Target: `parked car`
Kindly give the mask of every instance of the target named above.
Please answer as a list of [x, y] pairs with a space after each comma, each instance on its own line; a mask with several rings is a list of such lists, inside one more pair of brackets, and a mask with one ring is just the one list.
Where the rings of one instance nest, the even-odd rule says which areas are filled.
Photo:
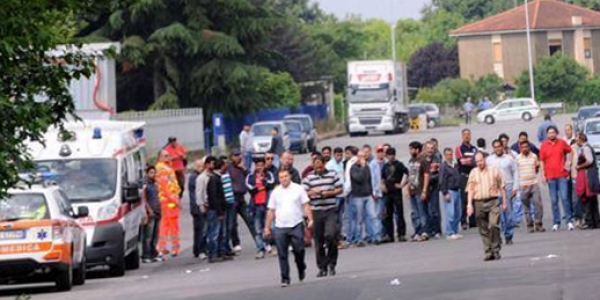
[[289, 134], [290, 146], [289, 150], [300, 153], [308, 153], [308, 143], [307, 134], [303, 131], [302, 126], [300, 121], [290, 120], [285, 120], [284, 122], [288, 130]]
[[14, 284], [53, 281], [59, 291], [69, 291], [73, 285], [83, 285], [86, 280], [86, 231], [75, 219], [88, 217], [89, 212], [86, 207], [80, 207], [77, 212], [74, 212], [65, 192], [56, 185], [48, 186], [39, 186], [35, 185], [30, 188], [9, 190], [9, 195], [7, 199], [0, 201], [0, 284]]
[[290, 147], [290, 141], [289, 130], [286, 125], [284, 121], [265, 121], [263, 122], [259, 122], [252, 125], [251, 132], [252, 139], [254, 151], [256, 153], [265, 153], [269, 151], [271, 147], [272, 139], [272, 132], [273, 128], [278, 128], [279, 132], [282, 136], [284, 143], [284, 148], [289, 151]]
[[301, 122], [302, 128], [305, 133], [307, 137], [308, 149], [309, 151], [313, 152], [317, 151], [317, 146], [318, 134], [315, 126], [311, 116], [307, 114], [293, 114], [285, 117], [284, 120], [295, 120]]
[[580, 131], [584, 130], [584, 125], [587, 119], [595, 117], [598, 117], [600, 112], [600, 106], [585, 106], [579, 108], [578, 112], [576, 117], [573, 117], [574, 124], [573, 125], [576, 131]]
[[498, 121], [513, 120], [521, 119], [528, 122], [539, 115], [540, 111], [541, 111], [539, 106], [532, 98], [519, 98], [515, 99], [511, 99], [501, 102], [493, 108], [483, 111], [477, 114], [477, 121], [480, 123], [493, 124]]
[[440, 115], [439, 107], [435, 104], [431, 103], [413, 103], [415, 104], [410, 104], [409, 107], [410, 108], [418, 107], [423, 109], [427, 115], [428, 117], [428, 126], [429, 128], [433, 128], [440, 125], [441, 122]]

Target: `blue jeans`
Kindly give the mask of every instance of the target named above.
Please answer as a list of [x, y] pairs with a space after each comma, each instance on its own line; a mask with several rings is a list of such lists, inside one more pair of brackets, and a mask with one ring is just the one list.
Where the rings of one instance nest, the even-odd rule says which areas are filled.
[[572, 215], [571, 204], [568, 200], [568, 186], [566, 178], [560, 178], [556, 179], [548, 180], [548, 184], [550, 196], [552, 202], [553, 220], [554, 225], [561, 225], [561, 217], [559, 205], [559, 197], [562, 203], [565, 216], [566, 222], [572, 222]]
[[572, 208], [573, 218], [579, 220], [583, 220], [583, 210], [582, 203], [580, 197], [577, 196], [577, 193], [575, 188], [576, 184], [576, 180], [571, 181], [571, 183], [572, 188], [571, 191]]
[[381, 213], [383, 197], [377, 200], [373, 199], [375, 198], [370, 197], [365, 206], [363, 211], [364, 217], [365, 228], [367, 233], [367, 242], [373, 243], [381, 241], [381, 230], [382, 232]]
[[[278, 170], [280, 166], [280, 159], [279, 155], [275, 154], [273, 154], [273, 164]], [[273, 175], [275, 175], [274, 173]]]
[[213, 258], [217, 257], [220, 253], [219, 252], [219, 243], [220, 231], [222, 222], [217, 214], [217, 211], [213, 210], [209, 210], [206, 215], [207, 223], [207, 229], [206, 233], [208, 253], [209, 258]]
[[429, 219], [429, 233], [432, 237], [436, 234], [441, 234], [441, 224], [440, 201], [440, 192], [438, 187], [436, 187], [431, 189], [429, 198], [427, 203], [428, 207]]
[[236, 204], [227, 204], [227, 208], [225, 212], [225, 216], [221, 224], [220, 232], [219, 249], [221, 254], [227, 254], [232, 252], [231, 242], [232, 234], [234, 226], [234, 221], [236, 217], [236, 211], [234, 205]]
[[[513, 220], [513, 225], [516, 226], [521, 223], [521, 221], [523, 218], [524, 211], [523, 210], [523, 206], [519, 192], [515, 197], [512, 202]], [[510, 198], [510, 195], [506, 195], [509, 196]]]
[[[501, 209], [500, 215], [500, 219], [501, 233], [503, 233], [506, 240], [511, 240], [514, 235], [514, 221], [515, 221], [512, 209], [512, 202], [511, 198], [512, 192], [512, 185], [510, 184], [506, 186], [506, 192], [508, 199], [508, 205], [507, 210]], [[502, 208], [503, 199], [501, 195], [498, 200]]]
[[243, 153], [243, 164], [246, 170], [251, 170], [252, 164], [252, 158], [253, 154], [251, 151], [247, 151]]
[[414, 230], [414, 235], [419, 235], [430, 232], [429, 227], [429, 223], [428, 210], [427, 208], [428, 204], [422, 201], [420, 195], [410, 195], [411, 213], [411, 217], [412, 223]]
[[443, 200], [446, 216], [446, 236], [450, 236], [459, 233], [459, 226], [461, 221], [462, 211], [462, 204], [460, 195], [460, 191], [455, 191], [449, 190], [450, 201]]
[[369, 214], [367, 207], [370, 206], [373, 208], [369, 211], [374, 215], [374, 207], [372, 197], [350, 197], [350, 223], [349, 236], [348, 241], [351, 243], [360, 243], [364, 241], [363, 230], [363, 225], [368, 235], [369, 235], [374, 233], [371, 220], [365, 218], [365, 215]]
[[264, 231], [265, 227], [266, 217], [267, 210], [266, 205], [255, 205], [254, 208], [254, 228], [256, 232], [255, 240], [257, 252], [264, 252], [265, 250]]

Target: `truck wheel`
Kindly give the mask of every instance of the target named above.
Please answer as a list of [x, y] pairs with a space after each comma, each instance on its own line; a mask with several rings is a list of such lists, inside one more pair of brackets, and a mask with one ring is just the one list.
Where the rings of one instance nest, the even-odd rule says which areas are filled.
[[57, 290], [62, 292], [69, 291], [72, 289], [73, 285], [73, 271], [72, 266], [73, 265], [69, 264], [66, 270], [61, 271], [58, 273], [55, 281]]
[[125, 265], [127, 270], [136, 270], [140, 268], [140, 261], [139, 244], [137, 244], [135, 248], [125, 259]]
[[78, 267], [74, 272], [73, 277], [73, 284], [76, 285], [84, 285], [86, 280], [87, 274], [87, 262], [86, 255], [84, 252], [82, 259], [82, 260]]

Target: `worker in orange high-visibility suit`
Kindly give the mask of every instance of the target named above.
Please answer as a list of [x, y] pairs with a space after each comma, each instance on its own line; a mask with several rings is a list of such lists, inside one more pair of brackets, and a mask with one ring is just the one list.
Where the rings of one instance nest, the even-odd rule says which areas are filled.
[[180, 214], [180, 201], [179, 194], [181, 190], [178, 183], [175, 171], [171, 166], [171, 157], [167, 151], [161, 151], [158, 163], [156, 165], [156, 180], [158, 187], [159, 197], [161, 205], [161, 221], [159, 231], [158, 251], [161, 255], [165, 255], [169, 254], [168, 245], [170, 242], [170, 252], [173, 257], [177, 256], [180, 251], [180, 226], [179, 222]]

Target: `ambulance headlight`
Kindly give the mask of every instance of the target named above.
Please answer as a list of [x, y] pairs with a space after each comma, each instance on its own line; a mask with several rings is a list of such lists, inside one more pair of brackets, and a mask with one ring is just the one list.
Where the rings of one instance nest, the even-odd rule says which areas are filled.
[[116, 203], [112, 203], [111, 204], [101, 207], [98, 212], [98, 221], [107, 220], [108, 220], [112, 219], [116, 217], [118, 213], [119, 207]]

